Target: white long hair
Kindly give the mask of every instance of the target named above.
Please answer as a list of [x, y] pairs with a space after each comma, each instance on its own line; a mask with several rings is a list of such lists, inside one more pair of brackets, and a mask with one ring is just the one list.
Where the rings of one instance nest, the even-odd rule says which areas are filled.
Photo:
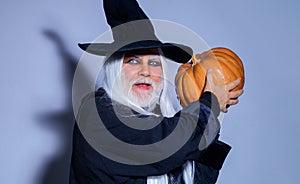
[[[124, 56], [124, 54], [114, 54], [113, 56], [107, 57], [104, 64], [99, 76], [96, 86], [98, 88], [103, 87], [109, 96], [109, 97], [118, 102], [124, 105], [130, 106], [134, 110], [142, 114], [149, 115], [158, 115], [144, 109], [131, 101], [128, 98], [124, 93], [124, 89], [121, 89], [123, 85], [122, 80], [122, 67]], [[176, 94], [174, 83], [174, 78], [169, 74], [171, 74], [169, 70], [168, 63], [175, 62], [163, 56], [161, 49], [158, 49], [160, 55], [160, 59], [162, 64], [163, 78], [163, 88], [161, 94], [159, 98], [159, 103], [161, 112], [164, 117], [171, 117], [180, 110], [182, 109]]]
[[[158, 115], [148, 111], [130, 101], [124, 93], [124, 89], [119, 89], [123, 86], [121, 81], [123, 58], [124, 60], [124, 54], [122, 55], [113, 55], [107, 58], [100, 73], [96, 86], [97, 87], [103, 87], [109, 96], [109, 97], [118, 102], [124, 105], [128, 105], [136, 111], [142, 114], [149, 115]], [[168, 64], [175, 62], [165, 57], [159, 48], [160, 59], [162, 64], [163, 78], [163, 88], [161, 94], [159, 98], [159, 103], [162, 114], [165, 117], [170, 117], [174, 116], [177, 112], [181, 110], [182, 108], [176, 94], [174, 82], [174, 77], [169, 69]], [[187, 161], [183, 167], [183, 176], [185, 183], [192, 184], [194, 179], [194, 170], [195, 170], [193, 161]], [[168, 174], [164, 174], [159, 176], [147, 176], [147, 184], [163, 184], [168, 183]]]

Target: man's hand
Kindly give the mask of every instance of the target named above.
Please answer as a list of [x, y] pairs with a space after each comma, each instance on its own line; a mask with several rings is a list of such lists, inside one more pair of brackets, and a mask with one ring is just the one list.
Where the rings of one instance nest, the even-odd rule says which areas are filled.
[[236, 80], [225, 85], [216, 85], [214, 81], [214, 77], [213, 74], [212, 69], [208, 69], [207, 71], [206, 80], [206, 84], [204, 89], [204, 93], [205, 91], [209, 91], [216, 95], [217, 98], [220, 106], [220, 110], [225, 113], [228, 112], [228, 108], [229, 106], [237, 104], [239, 101], [238, 102], [238, 97], [242, 95], [243, 91], [243, 89], [236, 91], [231, 91], [240, 83], [241, 79], [241, 78], [236, 79]]

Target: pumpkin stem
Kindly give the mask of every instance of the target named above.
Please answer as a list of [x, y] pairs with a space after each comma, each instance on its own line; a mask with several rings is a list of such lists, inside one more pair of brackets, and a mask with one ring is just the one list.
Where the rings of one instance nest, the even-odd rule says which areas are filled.
[[193, 66], [200, 62], [201, 61], [197, 59], [196, 54], [193, 54], [192, 57], [192, 66]]

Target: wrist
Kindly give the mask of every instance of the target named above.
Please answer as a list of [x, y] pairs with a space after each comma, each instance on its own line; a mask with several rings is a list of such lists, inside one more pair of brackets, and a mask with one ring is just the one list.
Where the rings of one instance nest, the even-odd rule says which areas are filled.
[[208, 106], [212, 111], [216, 117], [220, 114], [220, 106], [217, 98], [215, 94], [210, 91], [204, 91], [201, 96], [200, 98], [200, 102]]

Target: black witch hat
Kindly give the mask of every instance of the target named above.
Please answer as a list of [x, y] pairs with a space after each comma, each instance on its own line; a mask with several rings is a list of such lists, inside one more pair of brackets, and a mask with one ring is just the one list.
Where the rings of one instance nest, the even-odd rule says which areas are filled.
[[163, 43], [156, 37], [155, 32], [153, 26], [151, 22], [147, 16], [139, 6], [136, 0], [103, 0], [104, 5], [104, 9], [107, 21], [111, 28], [114, 40], [114, 42], [110, 43], [90, 43], [78, 44], [80, 48], [90, 53], [97, 55], [102, 55], [102, 56], [120, 52], [125, 52], [143, 49], [157, 48], [161, 48], [165, 56], [179, 63], [184, 63], [190, 60], [192, 53], [192, 49], [189, 47], [184, 45], [172, 43]]

